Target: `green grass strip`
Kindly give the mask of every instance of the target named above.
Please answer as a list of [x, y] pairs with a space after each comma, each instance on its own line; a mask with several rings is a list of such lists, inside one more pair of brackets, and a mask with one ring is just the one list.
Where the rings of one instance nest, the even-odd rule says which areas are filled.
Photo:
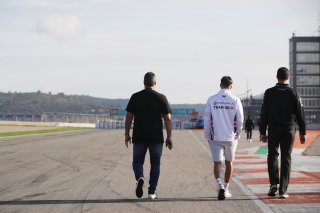
[[0, 137], [15, 136], [25, 135], [36, 134], [43, 134], [47, 133], [62, 132], [68, 131], [83, 130], [88, 128], [69, 127], [63, 127], [61, 128], [57, 128], [41, 130], [24, 131], [6, 132], [0, 132]]
[[266, 146], [262, 146], [254, 153], [257, 154], [267, 154], [268, 152], [268, 147]]

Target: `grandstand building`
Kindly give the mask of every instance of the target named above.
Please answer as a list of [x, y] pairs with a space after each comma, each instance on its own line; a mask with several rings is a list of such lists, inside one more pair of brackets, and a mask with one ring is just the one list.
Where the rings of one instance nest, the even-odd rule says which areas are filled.
[[289, 46], [290, 78], [290, 86], [297, 91], [300, 95], [302, 99], [305, 111], [305, 116], [307, 124], [314, 123], [320, 123], [320, 37], [298, 37], [294, 36], [289, 40]]

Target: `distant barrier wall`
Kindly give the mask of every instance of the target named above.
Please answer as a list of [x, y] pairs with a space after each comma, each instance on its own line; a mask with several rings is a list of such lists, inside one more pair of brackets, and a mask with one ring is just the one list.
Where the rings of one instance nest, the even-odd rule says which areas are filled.
[[96, 127], [95, 124], [85, 123], [57, 123], [57, 127], [73, 127], [88, 128], [94, 128]]
[[[97, 121], [95, 127], [98, 129], [124, 129], [125, 127], [125, 122], [123, 121]], [[172, 122], [172, 129], [192, 129], [196, 128], [196, 122]], [[163, 126], [165, 127], [164, 123]], [[133, 126], [134, 125], [130, 126], [133, 127]]]
[[96, 128], [96, 125], [91, 123], [69, 123], [57, 122], [59, 123], [53, 122], [36, 122], [18, 121], [0, 121], [0, 125], [7, 126], [30, 126], [49, 127], [72, 127], [91, 128]]
[[[86, 128], [107, 129], [124, 129], [125, 127], [125, 122], [123, 121], [118, 121], [115, 120], [111, 121], [99, 121], [94, 124], [95, 123], [75, 123], [55, 122], [32, 122], [12, 121], [0, 121], [0, 125], [4, 125], [9, 126], [13, 125], [14, 126], [36, 126], [57, 127], [81, 127]], [[194, 122], [172, 122], [172, 129], [192, 129], [196, 128], [196, 123]], [[163, 126], [165, 127], [164, 123]]]
[[0, 121], [0, 125], [9, 126], [38, 126], [49, 127], [53, 127], [57, 126], [57, 123], [55, 122], [36, 122], [20, 121]]

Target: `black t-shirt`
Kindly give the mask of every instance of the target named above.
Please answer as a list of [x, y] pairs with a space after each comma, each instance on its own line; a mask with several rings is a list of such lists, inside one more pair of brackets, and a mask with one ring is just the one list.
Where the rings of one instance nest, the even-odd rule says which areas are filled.
[[147, 88], [143, 90], [132, 95], [127, 106], [126, 111], [132, 113], [134, 116], [134, 123], [132, 141], [134, 143], [163, 143], [164, 141], [163, 132], [162, 115], [171, 113], [170, 107], [166, 97], [150, 88]]

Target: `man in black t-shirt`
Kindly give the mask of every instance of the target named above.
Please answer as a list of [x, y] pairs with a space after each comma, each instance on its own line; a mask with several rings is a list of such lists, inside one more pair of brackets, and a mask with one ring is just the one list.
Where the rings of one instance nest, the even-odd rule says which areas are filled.
[[[154, 90], [156, 84], [155, 73], [149, 72], [144, 75], [144, 83], [145, 89], [132, 95], [127, 106], [126, 111], [127, 111], [125, 125], [125, 145], [133, 143], [133, 160], [132, 164], [136, 180], [137, 180], [136, 191], [136, 196], [140, 199], [143, 195], [143, 190], [144, 180], [143, 167], [146, 153], [149, 149], [151, 167], [150, 172], [150, 176], [148, 192], [148, 197], [151, 199], [157, 199], [156, 189], [160, 172], [160, 163], [164, 140], [162, 118], [164, 119], [167, 134], [166, 145], [170, 150], [172, 149], [171, 128], [171, 110], [166, 97]], [[130, 130], [133, 119], [134, 120], [132, 139], [130, 135]]]

